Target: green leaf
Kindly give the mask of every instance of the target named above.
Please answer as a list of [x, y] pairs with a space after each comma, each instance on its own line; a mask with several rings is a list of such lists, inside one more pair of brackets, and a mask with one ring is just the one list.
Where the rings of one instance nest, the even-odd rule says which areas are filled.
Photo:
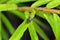
[[8, 34], [7, 33], [3, 27], [4, 26], [1, 26], [2, 28], [1, 32], [2, 31], [1, 33], [3, 40], [8, 40], [9, 38]]
[[49, 39], [42, 29], [39, 27], [37, 23], [33, 22], [33, 23], [35, 27], [35, 29], [40, 36], [45, 40], [49, 40]]
[[[54, 35], [56, 33], [56, 29], [54, 21], [53, 16], [48, 14], [49, 15], [45, 14], [44, 15], [44, 16], [48, 22], [51, 26], [54, 33]], [[57, 35], [55, 35], [55, 36], [56, 36]]]
[[8, 40], [9, 38], [8, 33], [7, 35], [6, 31], [3, 26], [1, 20], [0, 21], [0, 40], [4, 39], [2, 40]]
[[26, 2], [37, 1], [35, 0], [10, 0], [6, 3], [21, 3]]
[[40, 11], [37, 11], [36, 14], [38, 16], [44, 18], [44, 14], [43, 16], [44, 12]]
[[4, 11], [15, 10], [17, 9], [17, 5], [13, 4], [0, 4], [0, 11]]
[[1, 18], [3, 22], [6, 26], [10, 33], [12, 34], [15, 30], [10, 22], [5, 16], [5, 15], [1, 13]]
[[25, 11], [24, 14], [25, 12], [25, 16], [27, 19], [31, 16], [30, 15], [29, 11]]
[[37, 1], [30, 6], [34, 8], [42, 5], [43, 5], [51, 1], [52, 0], [39, 0]]
[[16, 10], [12, 11], [9, 12], [13, 12], [11, 13], [23, 19], [25, 19], [25, 16], [23, 12]]
[[[37, 11], [36, 15], [43, 18], [44, 19], [45, 19], [44, 14], [45, 14], [50, 15], [50, 12], [49, 12]], [[49, 14], [48, 14], [48, 13], [49, 13]]]
[[52, 0], [51, 2], [47, 4], [46, 8], [52, 8], [56, 7], [60, 5], [60, 0]]
[[55, 32], [56, 38], [57, 39], [59, 39], [60, 35], [60, 20], [58, 15], [57, 14], [53, 14], [55, 24], [56, 30], [56, 34]]
[[17, 40], [21, 39], [21, 38], [26, 30], [29, 24], [28, 22], [27, 24], [27, 19], [25, 20], [24, 21], [21, 25], [20, 24], [14, 33], [12, 35], [9, 40]]
[[2, 40], [1, 29], [2, 31], [1, 26], [1, 18], [0, 21], [0, 40]]
[[56, 14], [50, 15], [50, 16], [45, 14], [44, 15], [46, 19], [49, 23], [51, 26], [56, 38], [56, 40], [59, 40], [60, 34], [60, 30], [59, 32], [60, 26], [60, 19], [58, 15]]
[[36, 22], [38, 24], [44, 29], [48, 31], [49, 31], [48, 26], [40, 20], [38, 18], [34, 18], [34, 22]]
[[4, 0], [0, 0], [0, 3], [5, 3], [7, 0], [2, 1]]
[[31, 20], [31, 22], [28, 28], [30, 33], [31, 39], [32, 40], [39, 40], [35, 30], [33, 22]]

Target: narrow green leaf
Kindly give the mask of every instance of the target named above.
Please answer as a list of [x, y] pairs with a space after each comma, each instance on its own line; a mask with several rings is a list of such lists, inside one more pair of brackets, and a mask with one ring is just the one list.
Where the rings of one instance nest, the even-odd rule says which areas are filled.
[[5, 3], [7, 0], [2, 1], [4, 0], [0, 0], [0, 3]]
[[43, 27], [41, 28], [43, 28], [48, 31], [49, 31], [48, 26], [40, 20], [36, 18], [34, 18], [34, 22], [35, 22], [41, 26]]
[[9, 40], [17, 40], [21, 39], [21, 38], [26, 30], [29, 24], [29, 22], [27, 25], [27, 19], [25, 20], [24, 21], [21, 25], [20, 24], [14, 33], [12, 35]]
[[58, 15], [56, 14], [51, 15], [49, 16], [45, 14], [44, 15], [46, 19], [49, 23], [51, 26], [56, 38], [56, 40], [59, 40], [60, 34], [60, 29], [59, 31], [60, 27], [60, 19]]
[[28, 28], [30, 33], [31, 39], [32, 40], [39, 40], [35, 30], [34, 25], [32, 22], [32, 20]]
[[12, 34], [15, 30], [10, 22], [5, 16], [5, 15], [1, 13], [1, 17], [3, 22], [6, 26], [7, 28], [10, 32]]
[[[48, 22], [51, 26], [54, 33], [55, 34], [56, 32], [56, 28], [54, 24], [55, 24], [54, 21], [53, 16], [51, 15], [44, 14], [44, 16]], [[55, 35], [55, 36], [56, 36], [57, 35]]]
[[44, 12], [40, 11], [37, 11], [36, 14], [38, 16], [44, 18], [44, 14], [43, 16]]
[[50, 16], [51, 13], [49, 12], [38, 11], [37, 10], [36, 15], [43, 18], [44, 19], [45, 19], [44, 14], [46, 14]]
[[25, 16], [23, 12], [16, 10], [12, 11], [9, 12], [13, 12], [11, 13], [23, 19], [25, 19]]
[[58, 15], [57, 14], [53, 14], [55, 24], [56, 30], [56, 34], [55, 32], [56, 36], [56, 39], [59, 39], [60, 35], [60, 20]]
[[17, 9], [17, 5], [13, 4], [0, 4], [0, 11], [4, 11], [15, 10]]
[[33, 23], [35, 27], [35, 29], [40, 36], [45, 40], [49, 40], [49, 39], [42, 29], [39, 27], [37, 23], [33, 22]]
[[1, 21], [0, 19], [0, 40], [4, 39], [2, 40], [8, 40], [9, 38], [9, 37], [4, 28]]
[[0, 22], [1, 20], [1, 10], [0, 12]]
[[47, 4], [46, 8], [52, 8], [56, 7], [60, 5], [60, 0], [52, 0], [51, 2]]
[[21, 3], [26, 2], [37, 1], [35, 0], [10, 0], [6, 3]]
[[42, 5], [43, 5], [51, 1], [52, 0], [39, 0], [37, 1], [30, 6], [34, 8]]
[[8, 40], [9, 38], [9, 37], [4, 28], [3, 29], [3, 25], [2, 27], [1, 25], [2, 29], [1, 31], [3, 32], [1, 32], [3, 40]]
[[1, 18], [0, 21], [0, 40], [2, 40], [1, 29]]

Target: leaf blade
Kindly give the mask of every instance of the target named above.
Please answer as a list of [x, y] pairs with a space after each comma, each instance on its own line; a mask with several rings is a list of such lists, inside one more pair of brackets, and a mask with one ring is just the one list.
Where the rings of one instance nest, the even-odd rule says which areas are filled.
[[60, 34], [60, 20], [58, 15], [57, 14], [53, 14], [54, 21], [55, 23], [56, 31], [55, 36], [56, 34], [56, 40], [59, 40]]
[[25, 19], [25, 17], [24, 13], [18, 10], [13, 10], [15, 11], [9, 11], [13, 13], [11, 14], [13, 14], [17, 16], [22, 19]]
[[37, 1], [35, 0], [11, 0], [6, 3], [21, 3], [26, 2]]
[[51, 2], [47, 4], [46, 8], [53, 8], [60, 5], [60, 0], [52, 0]]
[[[9, 40], [17, 40], [21, 39], [21, 38], [26, 30], [29, 24], [26, 24], [26, 20], [27, 21], [26, 19], [22, 24], [18, 26], [18, 27], [11, 37], [10, 38]], [[17, 33], [18, 33], [18, 34], [17, 35]]]
[[1, 13], [1, 18], [3, 22], [6, 26], [10, 33], [12, 34], [15, 30], [10, 22], [5, 16], [5, 15]]
[[15, 4], [0, 4], [0, 11], [5, 11], [12, 10], [16, 10], [17, 9], [17, 5]]
[[42, 5], [43, 5], [51, 1], [52, 0], [43, 0], [45, 1], [41, 0], [39, 0], [37, 1], [30, 6], [34, 8]]
[[40, 36], [45, 40], [49, 40], [49, 39], [42, 29], [39, 27], [37, 23], [33, 22], [35, 27], [35, 29]]
[[38, 37], [35, 30], [32, 22], [31, 22], [28, 28], [30, 33], [31, 39], [32, 40], [38, 40]]
[[4, 40], [8, 40], [9, 38], [9, 37], [4, 28], [3, 29], [3, 25], [1, 29], [2, 29], [1, 36], [2, 34], [2, 36], [1, 40], [3, 37]]

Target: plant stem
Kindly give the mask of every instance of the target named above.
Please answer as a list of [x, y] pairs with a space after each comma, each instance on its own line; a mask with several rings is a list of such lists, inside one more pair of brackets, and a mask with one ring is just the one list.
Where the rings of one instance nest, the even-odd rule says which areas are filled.
[[32, 10], [33, 9], [43, 11], [48, 12], [52, 12], [53, 13], [54, 12], [58, 14], [60, 14], [60, 10], [52, 9], [45, 8], [41, 7], [37, 8], [25, 7], [19, 7], [18, 10], [23, 11], [28, 10]]

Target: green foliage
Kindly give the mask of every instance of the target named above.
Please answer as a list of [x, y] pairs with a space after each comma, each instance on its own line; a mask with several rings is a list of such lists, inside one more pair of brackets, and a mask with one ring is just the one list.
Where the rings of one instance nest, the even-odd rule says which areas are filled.
[[16, 10], [17, 9], [17, 5], [15, 4], [0, 4], [0, 11], [4, 11], [8, 10], [6, 11], [12, 10]]
[[0, 40], [2, 39], [1, 34], [1, 18], [0, 21]]
[[33, 3], [31, 7], [35, 8], [36, 7], [43, 5], [51, 1], [52, 0], [40, 0], [36, 1], [35, 3]]
[[[26, 4], [23, 4], [25, 2], [29, 3], [29, 2], [35, 2], [31, 5], [31, 8], [35, 8], [46, 4], [46, 8], [55, 8], [55, 7], [59, 9], [60, 7], [59, 5], [60, 5], [60, 0], [5, 0], [3, 1], [3, 0], [0, 0], [0, 38], [2, 40], [2, 37], [4, 40], [21, 40], [22, 37], [24, 35], [24, 33], [27, 30], [27, 27], [29, 29], [30, 37], [31, 37], [31, 40], [39, 40], [38, 37], [37, 33], [45, 40], [50, 40], [44, 31], [40, 26], [43, 26], [46, 29], [49, 27], [47, 25], [45, 25], [46, 24], [39, 20], [38, 18], [35, 18], [35, 15], [36, 15], [46, 20], [50, 25], [52, 29], [53, 32], [54, 32], [54, 35], [55, 35], [55, 40], [60, 40], [60, 16], [58, 14], [55, 13], [52, 14], [51, 12], [43, 12], [43, 11], [38, 11], [33, 9], [28, 11], [26, 10], [25, 11], [19, 11], [19, 10], [17, 10], [19, 8], [19, 6], [23, 7], [22, 6], [25, 7], [25, 6], [28, 6]], [[7, 18], [2, 12], [2, 11], [8, 11], [11, 12], [11, 14], [13, 14], [22, 19], [25, 20], [17, 27], [16, 31], [15, 28], [13, 26], [10, 21]], [[2, 25], [2, 22], [3, 22], [7, 29], [7, 28], [11, 35], [10, 39], [9, 36], [7, 35], [6, 29], [4, 29], [4, 26]], [[20, 5], [18, 6], [18, 4], [20, 3]], [[41, 25], [39, 26], [39, 25]], [[36, 32], [38, 32], [36, 33]], [[22, 4], [21, 4], [22, 3]], [[2, 21], [1, 21], [2, 20]]]
[[[20, 38], [24, 35], [23, 34], [26, 30], [29, 24], [30, 23], [27, 24], [26, 20], [27, 22], [27, 18], [22, 24], [18, 26], [18, 27], [9, 40], [17, 40], [22, 39]], [[18, 33], [18, 34], [17, 35], [17, 33]]]
[[49, 4], [48, 3], [46, 7], [49, 8], [53, 8], [59, 5], [60, 5], [60, 0], [55, 0], [51, 1]]
[[60, 34], [60, 30], [59, 32], [60, 26], [60, 19], [58, 15], [54, 14], [53, 15], [54, 18], [55, 22], [54, 20], [55, 24], [56, 30], [55, 36], [56, 34], [56, 40], [59, 40]]
[[8, 3], [19, 3], [26, 2], [37, 1], [35, 0], [9, 0]]
[[15, 30], [12, 25], [6, 17], [1, 13], [1, 16], [2, 20], [6, 26], [7, 28], [10, 32], [12, 34]]
[[44, 32], [39, 26], [37, 23], [33, 22], [33, 23], [38, 34], [45, 40], [49, 40], [47, 36]]
[[[60, 19], [58, 15], [57, 14], [53, 14], [53, 16], [51, 13], [47, 12], [43, 12], [39, 11], [39, 13], [37, 15], [41, 17], [41, 14], [44, 18], [45, 19], [50, 23], [48, 24], [50, 24], [55, 35], [55, 37], [59, 39], [60, 34], [59, 33], [60, 33], [59, 28], [60, 30]], [[56, 33], [58, 33], [58, 36], [57, 35]], [[43, 13], [43, 14], [42, 15], [42, 13]]]
[[0, 0], [0, 3], [6, 3], [7, 0], [2, 1], [4, 0]]
[[18, 10], [13, 10], [15, 11], [9, 11], [13, 13], [11, 14], [13, 14], [21, 18], [21, 19], [25, 19], [25, 16], [23, 12]]
[[44, 14], [44, 15], [46, 19], [50, 24], [55, 35], [56, 39], [58, 38], [58, 40], [59, 40], [60, 33], [59, 35], [60, 32], [59, 30], [60, 28], [60, 20], [58, 15], [56, 14], [50, 15], [48, 18], [48, 15]]
[[2, 25], [1, 28], [2, 26], [1, 30], [2, 28], [1, 36], [2, 36], [1, 40], [2, 40], [3, 37], [3, 40], [9, 40], [9, 38], [8, 34], [7, 34], [5, 29], [4, 29]]
[[32, 20], [28, 28], [30, 33], [31, 39], [32, 40], [38, 40], [38, 37], [36, 33], [35, 28]]

